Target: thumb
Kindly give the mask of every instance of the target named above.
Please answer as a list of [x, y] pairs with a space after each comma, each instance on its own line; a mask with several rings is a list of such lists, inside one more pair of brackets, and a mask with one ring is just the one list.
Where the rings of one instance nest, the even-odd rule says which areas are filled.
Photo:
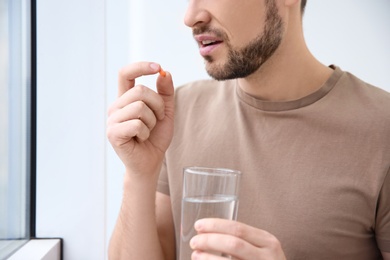
[[174, 88], [171, 74], [165, 70], [166, 74], [167, 75], [163, 76], [159, 75], [156, 83], [157, 91], [162, 98], [163, 98], [165, 105], [165, 115], [171, 118], [173, 118], [174, 108]]

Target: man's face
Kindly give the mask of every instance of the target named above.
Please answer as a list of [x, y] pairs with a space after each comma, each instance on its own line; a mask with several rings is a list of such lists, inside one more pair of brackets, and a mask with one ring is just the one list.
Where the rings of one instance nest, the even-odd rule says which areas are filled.
[[283, 28], [283, 24], [274, 0], [247, 0], [243, 1], [231, 0], [192, 0], [186, 15], [185, 22], [188, 26], [192, 28], [194, 36], [199, 45], [200, 53], [205, 58], [206, 70], [210, 76], [218, 80], [222, 80], [245, 77], [256, 71], [273, 54], [280, 44], [282, 38]]

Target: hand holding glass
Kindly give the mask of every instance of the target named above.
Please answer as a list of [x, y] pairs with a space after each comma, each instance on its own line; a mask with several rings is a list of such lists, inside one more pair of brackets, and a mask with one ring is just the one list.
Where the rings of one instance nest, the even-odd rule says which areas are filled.
[[242, 174], [238, 171], [228, 169], [218, 168], [189, 167], [184, 169], [183, 182], [183, 193], [181, 219], [180, 260], [186, 260], [191, 259], [191, 255], [192, 251], [188, 243], [196, 233], [194, 228], [194, 224], [198, 219], [207, 218], [220, 218], [232, 220], [237, 220], [239, 181]]

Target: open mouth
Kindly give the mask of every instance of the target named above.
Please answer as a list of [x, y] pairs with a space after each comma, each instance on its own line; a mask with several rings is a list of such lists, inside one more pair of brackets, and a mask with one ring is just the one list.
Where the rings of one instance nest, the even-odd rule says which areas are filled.
[[203, 34], [205, 35], [195, 35], [195, 39], [198, 43], [200, 51], [200, 53], [202, 56], [206, 56], [210, 55], [223, 43], [223, 39], [219, 37], [217, 37], [213, 35], [209, 35]]
[[205, 47], [215, 45], [221, 43], [222, 41], [205, 40], [204, 40], [202, 41], [201, 42], [202, 47]]

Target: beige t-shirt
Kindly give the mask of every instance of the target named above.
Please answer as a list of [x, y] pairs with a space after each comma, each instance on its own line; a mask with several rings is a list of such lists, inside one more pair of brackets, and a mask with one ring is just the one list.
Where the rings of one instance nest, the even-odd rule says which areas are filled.
[[180, 240], [180, 221], [183, 168], [189, 166], [218, 167], [236, 169], [242, 171], [238, 217], [239, 221], [270, 232], [280, 240], [287, 259], [349, 259], [354, 260], [381, 259], [379, 249], [390, 253], [390, 94], [363, 82], [349, 73], [334, 67], [334, 73], [319, 90], [302, 99], [286, 102], [266, 102], [250, 96], [237, 87], [236, 80], [219, 82], [210, 80], [194, 82], [176, 90], [175, 135], [166, 155], [166, 160], [160, 176], [158, 191], [170, 195], [175, 225], [177, 246]]

